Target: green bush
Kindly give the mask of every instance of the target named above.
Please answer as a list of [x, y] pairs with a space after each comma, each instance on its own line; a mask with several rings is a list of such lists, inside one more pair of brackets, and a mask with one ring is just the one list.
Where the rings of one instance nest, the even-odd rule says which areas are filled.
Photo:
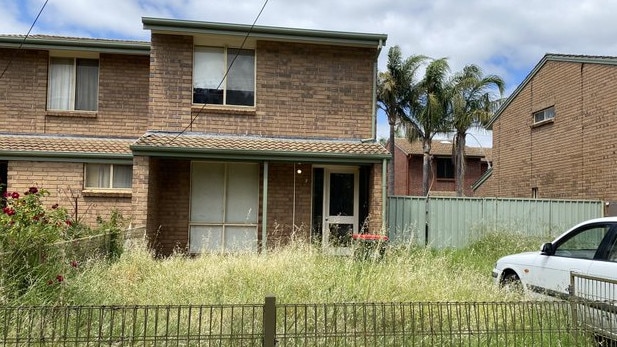
[[22, 296], [32, 288], [40, 289], [49, 296], [54, 296], [58, 291], [65, 277], [63, 272], [65, 267], [61, 262], [62, 258], [59, 250], [47, 245], [70, 238], [80, 229], [70, 218], [66, 209], [60, 207], [56, 204], [47, 208], [42, 204], [42, 198], [49, 196], [48, 190], [32, 187], [22, 194], [15, 192], [7, 192], [4, 197], [5, 205], [0, 216], [0, 265], [2, 269], [0, 277], [2, 287], [6, 297], [13, 298]]

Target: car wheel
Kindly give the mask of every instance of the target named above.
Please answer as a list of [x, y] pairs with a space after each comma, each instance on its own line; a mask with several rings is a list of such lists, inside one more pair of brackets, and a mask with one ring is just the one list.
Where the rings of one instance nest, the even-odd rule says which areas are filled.
[[503, 288], [509, 291], [521, 294], [523, 294], [524, 290], [523, 289], [523, 285], [519, 277], [516, 273], [512, 272], [505, 275], [501, 283]]

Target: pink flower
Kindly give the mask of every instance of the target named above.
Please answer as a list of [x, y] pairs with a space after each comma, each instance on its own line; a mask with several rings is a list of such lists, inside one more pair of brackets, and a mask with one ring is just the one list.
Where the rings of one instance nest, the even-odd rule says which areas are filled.
[[72, 226], [72, 222], [69, 220], [67, 220], [65, 221], [66, 225], [71, 226]]
[[12, 216], [16, 214], [14, 213], [16, 213], [14, 209], [10, 207], [4, 207], [3, 210], [3, 212], [9, 216]]
[[52, 209], [57, 209], [59, 206], [57, 203], [51, 206]]
[[12, 198], [14, 199], [18, 199], [20, 196], [18, 192], [13, 192], [11, 195]]
[[76, 260], [72, 260], [74, 261], [71, 261], [70, 265], [72, 266], [70, 267], [77, 268], [78, 266], [78, 262]]
[[63, 276], [59, 274], [59, 275], [56, 276], [56, 280], [61, 283], [62, 282], [64, 281], [64, 277]]
[[38, 193], [38, 188], [33, 186], [34, 187], [30, 187], [28, 192], [32, 194], [34, 194]]

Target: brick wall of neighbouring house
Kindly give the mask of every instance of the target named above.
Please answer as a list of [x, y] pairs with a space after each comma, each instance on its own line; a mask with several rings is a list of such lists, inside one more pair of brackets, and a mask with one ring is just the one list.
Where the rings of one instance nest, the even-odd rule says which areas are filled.
[[[617, 165], [617, 148], [613, 140], [615, 129], [614, 117], [617, 106], [617, 67], [612, 65], [586, 64], [548, 61], [522, 90], [500, 116], [493, 126], [493, 144], [494, 169], [488, 189], [482, 189], [482, 195], [530, 197], [532, 188], [537, 187], [539, 198], [611, 199], [617, 198], [617, 188], [613, 178]], [[532, 113], [554, 105], [555, 109], [555, 122], [533, 127]]]
[[78, 112], [46, 112], [49, 53], [44, 51], [0, 49], [0, 66], [7, 66], [11, 58], [15, 57], [6, 72], [0, 85], [0, 131], [15, 133], [35, 133], [107, 136], [138, 136], [145, 132], [147, 123], [148, 97], [149, 57], [143, 56], [100, 54], [99, 87], [99, 101], [97, 114]]
[[409, 195], [409, 181], [410, 177], [408, 171], [408, 159], [406, 154], [399, 148], [395, 146], [394, 155], [394, 195]]
[[83, 184], [83, 163], [53, 162], [9, 161], [8, 166], [8, 184], [7, 191], [16, 191], [21, 194], [33, 186], [45, 189], [50, 192], [50, 196], [44, 199], [45, 204], [50, 206], [57, 203], [62, 207], [67, 209], [73, 218], [92, 227], [96, 226], [96, 217], [100, 216], [106, 221], [114, 208], [124, 216], [128, 218], [132, 215], [131, 199], [130, 195], [114, 196], [106, 195], [86, 195], [82, 192]]
[[181, 131], [192, 124], [189, 130], [213, 133], [330, 138], [350, 138], [359, 139], [371, 137], [374, 110], [372, 104], [375, 49], [369, 49], [275, 42], [258, 41], [256, 52], [256, 106], [254, 111], [244, 111], [195, 107], [192, 111], [192, 68], [193, 48], [192, 37], [152, 34], [151, 70], [150, 129], [155, 130]]
[[[287, 244], [293, 238], [297, 240], [309, 242], [311, 223], [311, 207], [312, 173], [311, 165], [303, 164], [270, 163], [268, 173], [268, 200], [267, 229], [268, 233], [267, 242], [268, 248], [275, 246]], [[301, 169], [301, 173], [296, 172]]]

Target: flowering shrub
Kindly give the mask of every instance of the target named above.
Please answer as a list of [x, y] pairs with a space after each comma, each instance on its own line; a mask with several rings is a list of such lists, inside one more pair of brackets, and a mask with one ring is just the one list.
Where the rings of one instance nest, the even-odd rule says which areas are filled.
[[67, 210], [55, 204], [46, 208], [42, 202], [42, 198], [49, 195], [48, 191], [31, 186], [28, 191], [22, 193], [16, 192], [7, 192], [4, 196], [6, 203], [0, 214], [0, 265], [2, 269], [0, 277], [2, 288], [8, 297], [19, 297], [34, 287], [49, 287], [42, 291], [53, 295], [57, 290], [58, 285], [64, 281], [63, 269], [67, 267], [62, 261], [60, 250], [49, 245], [62, 240], [68, 239], [75, 234], [76, 225], [70, 219]]

